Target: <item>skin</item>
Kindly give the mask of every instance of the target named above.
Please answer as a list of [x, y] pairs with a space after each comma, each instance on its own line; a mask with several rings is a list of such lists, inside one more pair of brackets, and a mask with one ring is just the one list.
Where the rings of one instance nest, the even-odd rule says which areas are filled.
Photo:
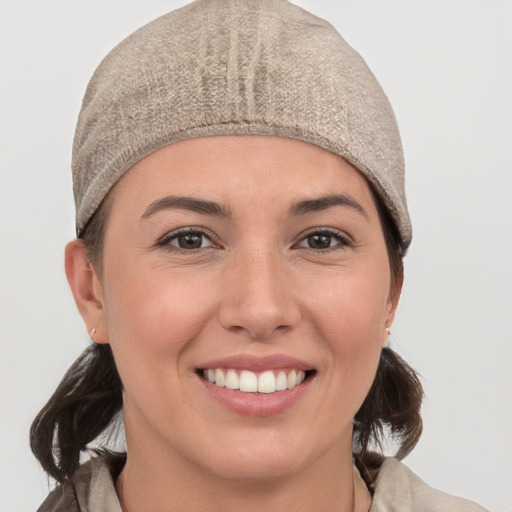
[[[259, 510], [265, 507], [285, 511], [365, 511], [372, 501], [364, 484], [352, 470], [352, 422], [374, 379], [382, 346], [388, 337], [384, 327], [392, 324], [398, 297], [390, 297], [390, 271], [384, 238], [374, 200], [364, 176], [339, 156], [298, 140], [257, 136], [224, 136], [188, 140], [165, 147], [138, 162], [116, 185], [106, 232], [101, 276], [87, 261], [86, 252], [80, 240], [71, 241], [66, 250], [66, 269], [70, 285], [89, 332], [94, 328], [94, 342], [111, 344], [124, 387], [124, 415], [129, 459], [116, 485], [124, 510], [212, 511]], [[237, 354], [266, 355], [287, 354], [307, 362], [317, 371], [299, 401], [278, 415], [251, 418], [229, 410], [208, 395], [196, 370], [203, 362]], [[182, 208], [166, 208], [145, 216], [151, 204], [168, 195], [192, 197], [217, 202], [230, 211], [230, 217], [200, 213]], [[354, 205], [333, 205], [319, 210], [289, 215], [292, 204], [335, 194], [345, 195]], [[199, 238], [202, 247], [192, 250], [180, 248], [175, 229], [192, 227], [210, 238]]]

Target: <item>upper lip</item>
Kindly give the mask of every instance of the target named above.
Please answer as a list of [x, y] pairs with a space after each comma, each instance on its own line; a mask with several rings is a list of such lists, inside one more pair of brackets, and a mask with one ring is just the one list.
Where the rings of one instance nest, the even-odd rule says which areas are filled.
[[312, 365], [304, 361], [288, 355], [282, 354], [278, 354], [262, 356], [256, 356], [248, 354], [239, 354], [208, 361], [198, 366], [201, 369], [214, 369], [218, 368], [248, 370], [257, 372], [272, 369], [283, 369], [288, 368], [306, 371], [315, 369]]

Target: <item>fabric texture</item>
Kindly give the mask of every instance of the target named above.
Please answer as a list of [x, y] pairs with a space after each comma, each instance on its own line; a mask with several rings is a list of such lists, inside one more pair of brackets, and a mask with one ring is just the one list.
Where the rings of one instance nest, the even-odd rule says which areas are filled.
[[[486, 510], [473, 502], [446, 494], [430, 487], [419, 478], [406, 466], [395, 458], [386, 458], [379, 472], [370, 512], [486, 512]], [[108, 456], [96, 457], [83, 465], [71, 480], [53, 490], [37, 512], [122, 512], [116, 493], [114, 483], [125, 462], [125, 457]]]
[[404, 161], [400, 137], [393, 111], [385, 94], [360, 55], [349, 46], [329, 23], [284, 0], [199, 0], [161, 17], [138, 30], [113, 49], [98, 67], [87, 88], [75, 133], [72, 163], [78, 237], [110, 189], [125, 172], [139, 160], [164, 146], [180, 140], [213, 135], [271, 135], [297, 139], [317, 145], [341, 156], [355, 166], [370, 182], [398, 227], [404, 249], [410, 244], [412, 231], [404, 190]]

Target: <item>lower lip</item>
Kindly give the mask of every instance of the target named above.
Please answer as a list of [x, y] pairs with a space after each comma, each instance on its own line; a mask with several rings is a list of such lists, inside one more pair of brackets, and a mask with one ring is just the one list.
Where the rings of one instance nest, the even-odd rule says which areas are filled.
[[276, 415], [282, 413], [297, 403], [307, 390], [312, 379], [308, 378], [299, 385], [287, 390], [279, 391], [272, 393], [248, 393], [217, 386], [209, 381], [198, 376], [207, 392], [216, 400], [228, 409], [238, 414], [253, 417], [266, 417]]

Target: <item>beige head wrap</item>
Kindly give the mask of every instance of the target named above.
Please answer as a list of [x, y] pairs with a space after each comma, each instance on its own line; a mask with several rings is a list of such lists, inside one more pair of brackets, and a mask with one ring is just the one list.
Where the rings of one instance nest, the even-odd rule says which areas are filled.
[[239, 134], [273, 135], [303, 140], [336, 153], [357, 167], [373, 186], [396, 223], [405, 249], [409, 245], [412, 232], [405, 198], [403, 153], [394, 115], [385, 94], [361, 57], [345, 42], [331, 25], [285, 0], [200, 0], [149, 23], [131, 35], [110, 52], [97, 69], [88, 86], [76, 130], [73, 149], [73, 172], [77, 231], [79, 235], [112, 186], [137, 161], [164, 146], [180, 140], [210, 135]]

